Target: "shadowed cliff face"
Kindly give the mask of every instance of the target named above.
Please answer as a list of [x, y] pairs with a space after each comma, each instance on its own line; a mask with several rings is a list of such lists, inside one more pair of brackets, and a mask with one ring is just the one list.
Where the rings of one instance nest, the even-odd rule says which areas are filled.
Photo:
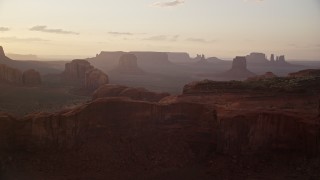
[[[31, 167], [32, 171], [46, 172], [44, 176], [60, 173], [64, 173], [74, 177], [98, 177], [99, 172], [104, 173], [101, 178], [109, 177], [116, 179], [134, 174], [139, 178], [168, 170], [184, 168], [199, 163], [211, 163], [216, 161], [225, 165], [219, 158], [227, 159], [236, 156], [274, 155], [279, 153], [292, 154], [299, 156], [311, 155], [311, 157], [317, 156], [320, 151], [319, 143], [319, 118], [314, 118], [301, 112], [267, 111], [252, 109], [252, 111], [244, 109], [231, 110], [219, 106], [219, 101], [212, 100], [209, 96], [203, 97], [190, 94], [177, 97], [168, 97], [160, 103], [154, 103], [143, 101], [138, 101], [126, 98], [99, 98], [75, 108], [53, 113], [37, 113], [29, 115], [21, 119], [17, 119], [7, 114], [0, 114], [0, 160], [4, 162], [11, 162], [7, 157], [13, 157], [11, 164], [18, 164], [22, 167]], [[109, 93], [117, 95], [127, 87], [115, 87], [110, 89]], [[211, 103], [217, 103], [214, 107]], [[211, 166], [217, 167], [217, 163]], [[223, 101], [230, 101], [230, 98]]]
[[6, 57], [5, 56], [5, 54], [2, 46], [0, 46], [0, 58]]
[[17, 85], [22, 84], [22, 72], [20, 70], [12, 68], [2, 64], [0, 64], [0, 82], [3, 82], [11, 84], [15, 84]]
[[249, 77], [255, 76], [255, 74], [251, 72], [247, 69], [247, 61], [245, 57], [237, 57], [233, 60], [232, 67], [232, 68], [228, 71], [220, 75], [222, 76], [231, 78], [235, 80], [240, 80], [245, 79]]
[[30, 70], [26, 70], [28, 71], [23, 72], [22, 76], [22, 80], [24, 84], [30, 86], [41, 85], [42, 81], [41, 78], [40, 73], [32, 69]]
[[311, 154], [316, 155], [320, 149], [318, 136], [319, 138], [320, 132], [319, 125], [316, 119], [310, 123], [306, 123], [303, 118], [292, 114], [268, 112], [261, 113], [248, 113], [232, 117], [225, 117], [220, 120], [218, 136], [218, 151], [225, 153], [234, 154], [263, 153], [275, 151], [294, 152], [299, 152], [305, 154]]
[[120, 57], [118, 66], [113, 70], [114, 72], [122, 74], [133, 75], [142, 75], [146, 73], [141, 69], [138, 66], [137, 59], [136, 55], [128, 53], [129, 54], [125, 54]]
[[[44, 113], [33, 114], [26, 117], [21, 121], [15, 121], [9, 115], [2, 115], [2, 122], [13, 135], [19, 144], [13, 146], [22, 147], [35, 152], [41, 150], [52, 151], [58, 150], [63, 151], [76, 149], [93, 154], [111, 150], [117, 147], [126, 150], [121, 156], [128, 156], [132, 153], [140, 153], [141, 157], [147, 151], [161, 154], [170, 157], [179, 154], [190, 157], [197, 156], [204, 156], [214, 152], [230, 154], [265, 153], [275, 151], [287, 151], [313, 155], [319, 152], [319, 126], [317, 119], [305, 121], [305, 116], [299, 116], [295, 114], [270, 112], [245, 112], [232, 115], [221, 115], [205, 105], [196, 103], [177, 101], [166, 104], [152, 103], [121, 98], [102, 98], [74, 109], [52, 114]], [[126, 142], [139, 149], [128, 149]], [[115, 155], [110, 152], [109, 156], [115, 159]], [[13, 129], [18, 125], [21, 129]], [[193, 152], [191, 156], [189, 151]]]

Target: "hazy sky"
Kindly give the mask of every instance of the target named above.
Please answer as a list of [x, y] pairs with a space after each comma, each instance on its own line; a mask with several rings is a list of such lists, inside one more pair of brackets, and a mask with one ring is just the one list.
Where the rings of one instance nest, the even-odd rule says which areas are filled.
[[121, 50], [126, 51], [137, 50], [160, 51], [172, 51], [189, 52], [192, 56], [198, 53], [225, 58], [229, 58], [239, 55], [245, 55], [253, 51], [279, 54], [285, 54], [290, 59], [320, 59], [320, 0], [175, 0], [67, 0], [0, 0], [0, 45], [4, 46], [6, 52], [23, 54], [50, 55], [79, 55], [92, 56], [101, 51]]

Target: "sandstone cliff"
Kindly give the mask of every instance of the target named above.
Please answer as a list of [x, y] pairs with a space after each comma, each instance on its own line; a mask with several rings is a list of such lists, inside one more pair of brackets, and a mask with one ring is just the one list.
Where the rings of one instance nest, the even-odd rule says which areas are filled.
[[74, 60], [71, 62], [66, 64], [65, 67], [65, 71], [63, 72], [63, 76], [65, 79], [72, 80], [78, 80], [85, 79], [85, 73], [88, 71], [93, 69], [93, 67], [88, 61], [84, 60]]
[[22, 74], [20, 70], [12, 68], [2, 64], [0, 64], [0, 82], [12, 84], [22, 84]]
[[100, 70], [93, 67], [88, 61], [84, 60], [74, 60], [71, 62], [66, 64], [65, 66], [65, 70], [62, 74], [62, 81], [74, 85], [79, 86], [82, 90], [87, 91], [91, 91], [96, 89], [102, 85], [105, 84], [109, 83], [109, 79], [107, 75], [105, 73]]

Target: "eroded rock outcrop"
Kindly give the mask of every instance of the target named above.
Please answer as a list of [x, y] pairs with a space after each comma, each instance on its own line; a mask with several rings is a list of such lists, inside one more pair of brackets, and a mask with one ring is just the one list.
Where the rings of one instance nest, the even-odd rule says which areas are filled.
[[74, 60], [71, 62], [66, 64], [65, 66], [65, 70], [63, 73], [63, 77], [68, 80], [81, 80], [85, 79], [85, 75], [87, 71], [94, 69], [94, 68], [88, 61], [84, 60]]
[[98, 69], [94, 69], [87, 71], [85, 75], [85, 87], [88, 89], [96, 89], [105, 84], [108, 84], [109, 82], [108, 76], [105, 73]]
[[0, 58], [6, 57], [5, 56], [5, 54], [2, 46], [0, 46]]
[[23, 121], [24, 125], [18, 131], [24, 135], [20, 137], [24, 140], [20, 142], [19, 146], [32, 152], [71, 152], [78, 155], [78, 159], [72, 159], [68, 158], [68, 164], [79, 161], [86, 161], [86, 163], [95, 164], [98, 162], [103, 168], [122, 169], [123, 167], [142, 168], [151, 168], [164, 166], [169, 167], [179, 167], [194, 160], [198, 157], [205, 157], [214, 146], [214, 142], [213, 131], [217, 122], [214, 110], [205, 107], [204, 105], [195, 103], [174, 103], [165, 105], [140, 101], [136, 101], [125, 98], [102, 98], [89, 103], [75, 109], [53, 114], [45, 113], [40, 113], [27, 116]]
[[125, 54], [120, 57], [118, 66], [112, 71], [122, 74], [133, 75], [141, 75], [146, 73], [141, 69], [138, 66], [137, 59], [136, 55], [129, 53], [127, 54]]
[[32, 86], [41, 85], [42, 83], [41, 76], [39, 72], [33, 69], [29, 69], [31, 70], [26, 70], [28, 71], [23, 72], [22, 77], [23, 84], [27, 86]]
[[62, 74], [62, 81], [69, 83], [73, 85], [80, 86], [79, 92], [75, 92], [75, 93], [84, 95], [89, 93], [100, 87], [101, 85], [109, 83], [109, 79], [107, 74], [106, 74], [100, 70], [93, 67], [88, 61], [84, 60], [74, 60], [70, 63], [65, 64], [65, 70]]
[[136, 100], [148, 101], [153, 102], [157, 102], [161, 100], [163, 98], [170, 95], [171, 94], [165, 93], [158, 93], [149, 91], [144, 88], [135, 88], [118, 85], [117, 85], [108, 84], [101, 87], [95, 91], [93, 95], [93, 99], [95, 99], [107, 97], [127, 97]]
[[[158, 154], [167, 160], [176, 162], [178, 154], [178, 160], [183, 160], [182, 156], [192, 158], [191, 152], [195, 155], [206, 154], [210, 151], [231, 154], [265, 153], [277, 151], [295, 152], [315, 155], [320, 152], [319, 139], [319, 125], [316, 119], [312, 121], [307, 121], [301, 116], [294, 114], [271, 112], [248, 112], [237, 115], [226, 115], [219, 118], [217, 112], [203, 104], [187, 102], [172, 102], [168, 104], [163, 104], [132, 100], [127, 98], [100, 98], [77, 108], [52, 114], [48, 113], [32, 114], [19, 121], [15, 121], [11, 116], [4, 114], [0, 115], [1, 124], [5, 131], [10, 133], [1, 137], [0, 141], [4, 143], [9, 142], [8, 138], [14, 137], [16, 145], [12, 144], [9, 146], [23, 147], [33, 151], [44, 150], [50, 151], [54, 150], [81, 149], [83, 153], [96, 154], [103, 152], [110, 158], [123, 158], [135, 154], [139, 154], [136, 160], [141, 161], [146, 159], [140, 159], [146, 151], [154, 155]], [[113, 149], [123, 149], [121, 156], [115, 156]], [[127, 149], [129, 144], [133, 149]], [[19, 123], [19, 129], [16, 128]]]
[[0, 65], [0, 82], [2, 82], [12, 84], [22, 84], [22, 72], [20, 70], [12, 68], [8, 66], [1, 64]]
[[314, 155], [318, 153], [320, 149], [319, 142], [319, 125], [316, 121], [307, 123], [303, 121], [304, 119], [294, 114], [267, 112], [263, 112], [261, 113], [250, 113], [229, 117], [222, 118], [219, 122], [218, 143], [218, 151], [225, 153], [233, 154], [262, 153], [277, 151], [298, 152], [305, 154], [312, 154]]

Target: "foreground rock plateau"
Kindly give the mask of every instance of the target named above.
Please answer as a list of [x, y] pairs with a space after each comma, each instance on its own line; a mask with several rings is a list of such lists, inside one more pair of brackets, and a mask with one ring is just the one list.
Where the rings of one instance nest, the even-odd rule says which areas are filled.
[[[183, 88], [183, 94], [176, 96], [159, 96], [144, 89], [132, 88], [116, 85], [103, 85], [93, 94], [93, 100], [77, 107], [54, 113], [34, 113], [22, 118], [17, 118], [5, 113], [0, 113], [0, 149], [1, 169], [5, 178], [16, 177], [15, 172], [25, 172], [25, 177], [35, 174], [42, 179], [77, 179], [81, 178], [90, 179], [157, 179], [179, 179], [188, 177], [190, 179], [211, 179], [216, 176], [220, 179], [251, 179], [251, 172], [269, 179], [276, 176], [282, 179], [289, 179], [288, 174], [295, 173], [295, 177], [301, 178], [308, 177], [319, 177], [320, 165], [318, 161], [320, 150], [320, 132], [319, 105], [318, 96], [320, 91], [318, 77], [304, 78], [281, 78], [275, 77], [239, 82], [234, 81], [228, 82], [200, 81], [188, 84]], [[277, 164], [273, 168], [270, 164]]]

